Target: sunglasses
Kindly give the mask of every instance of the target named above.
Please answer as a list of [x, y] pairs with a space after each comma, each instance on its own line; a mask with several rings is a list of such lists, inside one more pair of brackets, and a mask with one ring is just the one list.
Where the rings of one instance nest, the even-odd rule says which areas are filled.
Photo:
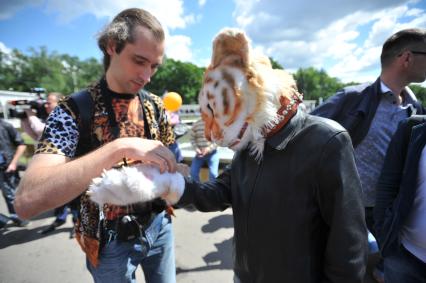
[[426, 55], [426, 52], [422, 51], [414, 51], [410, 50], [411, 53], [416, 54], [422, 55]]

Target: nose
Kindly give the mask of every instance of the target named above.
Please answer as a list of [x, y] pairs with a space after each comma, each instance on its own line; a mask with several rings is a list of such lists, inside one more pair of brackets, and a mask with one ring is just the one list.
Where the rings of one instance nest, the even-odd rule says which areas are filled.
[[143, 81], [145, 84], [150, 82], [150, 79], [153, 74], [153, 72], [151, 68], [149, 67], [143, 67], [139, 72], [139, 76], [138, 74], [139, 79]]

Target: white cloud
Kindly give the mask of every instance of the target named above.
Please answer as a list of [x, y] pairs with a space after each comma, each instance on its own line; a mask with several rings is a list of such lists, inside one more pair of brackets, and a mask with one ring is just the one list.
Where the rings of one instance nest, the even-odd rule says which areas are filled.
[[164, 27], [170, 29], [183, 28], [194, 21], [195, 16], [190, 14], [188, 15], [184, 13], [183, 2], [182, 0], [158, 0], [154, 1], [150, 0], [124, 0], [120, 1], [110, 0], [91, 0], [69, 1], [63, 1], [47, 0], [47, 11], [58, 13], [58, 19], [64, 22], [69, 22], [78, 17], [85, 14], [93, 14], [98, 18], [102, 18], [106, 17], [112, 19], [116, 14], [125, 9], [133, 7], [143, 8], [149, 11], [158, 18]]
[[201, 15], [185, 14], [182, 0], [127, 0], [123, 1], [107, 0], [94, 0], [70, 1], [58, 1], [48, 0], [47, 10], [59, 14], [58, 18], [65, 22], [69, 22], [78, 17], [84, 14], [92, 14], [99, 18], [107, 17], [110, 21], [117, 13], [127, 8], [134, 7], [142, 7], [152, 13], [162, 24], [166, 34], [167, 40], [166, 53], [168, 57], [178, 60], [185, 61], [192, 61], [191, 42], [191, 38], [181, 35], [172, 35], [170, 31], [179, 28], [183, 29], [190, 25], [195, 23], [200, 20]]
[[206, 0], [198, 0], [198, 4], [201, 8], [202, 7], [206, 4]]
[[193, 59], [191, 48], [191, 44], [192, 42], [190, 37], [179, 35], [175, 35], [177, 36], [171, 36], [167, 37], [166, 44], [166, 51], [167, 57], [186, 62], [192, 61]]
[[[189, 13], [185, 13], [182, 0], [123, 0], [119, 1], [113, 0], [91, 0], [65, 1], [47, 0], [43, 5], [47, 13], [55, 14], [60, 23], [66, 24], [85, 14], [91, 14], [98, 18], [106, 18], [110, 20], [118, 13], [125, 9], [133, 7], [141, 7], [149, 11], [156, 16], [163, 26], [167, 39], [167, 44], [166, 53], [168, 57], [178, 60], [185, 61], [189, 61], [193, 60], [191, 49], [191, 38], [181, 35], [171, 35], [170, 30], [174, 30], [179, 28], [183, 29], [190, 25], [200, 21], [202, 16]], [[12, 16], [20, 9], [32, 5], [42, 6], [42, 0], [23, 0], [21, 1], [2, 1], [0, 5], [0, 19]], [[199, 0], [199, 6], [204, 5], [206, 1]]]
[[13, 51], [12, 50], [6, 46], [3, 42], [0, 42], [0, 50], [2, 53], [9, 54]]
[[352, 0], [340, 1], [334, 0], [316, 1], [300, 0], [296, 2], [287, 0], [281, 1], [235, 0], [236, 6], [234, 13], [235, 20], [239, 26], [246, 31], [255, 46], [279, 62], [287, 69], [293, 71], [301, 67], [308, 67], [313, 66], [320, 69], [324, 69], [332, 76], [338, 77], [344, 81], [359, 81], [374, 80], [380, 73], [380, 53], [383, 42], [392, 34], [401, 29], [411, 27], [426, 27], [426, 11], [418, 8], [412, 8], [413, 1], [387, 0], [372, 1], [368, 0]]

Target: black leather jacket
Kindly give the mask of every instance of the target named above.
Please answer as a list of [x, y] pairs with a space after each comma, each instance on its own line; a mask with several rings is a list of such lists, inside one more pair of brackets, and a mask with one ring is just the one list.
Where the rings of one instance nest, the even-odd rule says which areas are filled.
[[364, 211], [360, 197], [361, 189], [355, 165], [350, 137], [344, 129], [334, 121], [301, 113], [297, 113], [283, 129], [266, 141], [262, 160], [259, 164], [246, 150], [237, 153], [230, 168], [226, 169], [215, 181], [203, 184], [197, 184], [187, 180], [186, 189], [178, 205], [194, 204], [201, 211], [223, 210], [232, 205], [234, 221], [234, 243], [235, 251], [234, 272], [242, 282], [338, 282], [347, 283], [363, 281], [367, 257], [367, 234], [364, 219]]

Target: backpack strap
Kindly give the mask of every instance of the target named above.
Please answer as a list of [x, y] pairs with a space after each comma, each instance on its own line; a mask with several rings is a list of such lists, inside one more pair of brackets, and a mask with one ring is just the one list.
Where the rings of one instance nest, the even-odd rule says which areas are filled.
[[93, 112], [93, 100], [88, 90], [83, 90], [76, 93], [71, 94], [70, 98], [73, 102], [76, 107], [77, 112], [76, 115], [79, 115], [80, 120], [78, 125], [80, 134], [79, 141], [77, 147], [76, 156], [80, 156], [92, 150], [92, 143], [91, 132]]

